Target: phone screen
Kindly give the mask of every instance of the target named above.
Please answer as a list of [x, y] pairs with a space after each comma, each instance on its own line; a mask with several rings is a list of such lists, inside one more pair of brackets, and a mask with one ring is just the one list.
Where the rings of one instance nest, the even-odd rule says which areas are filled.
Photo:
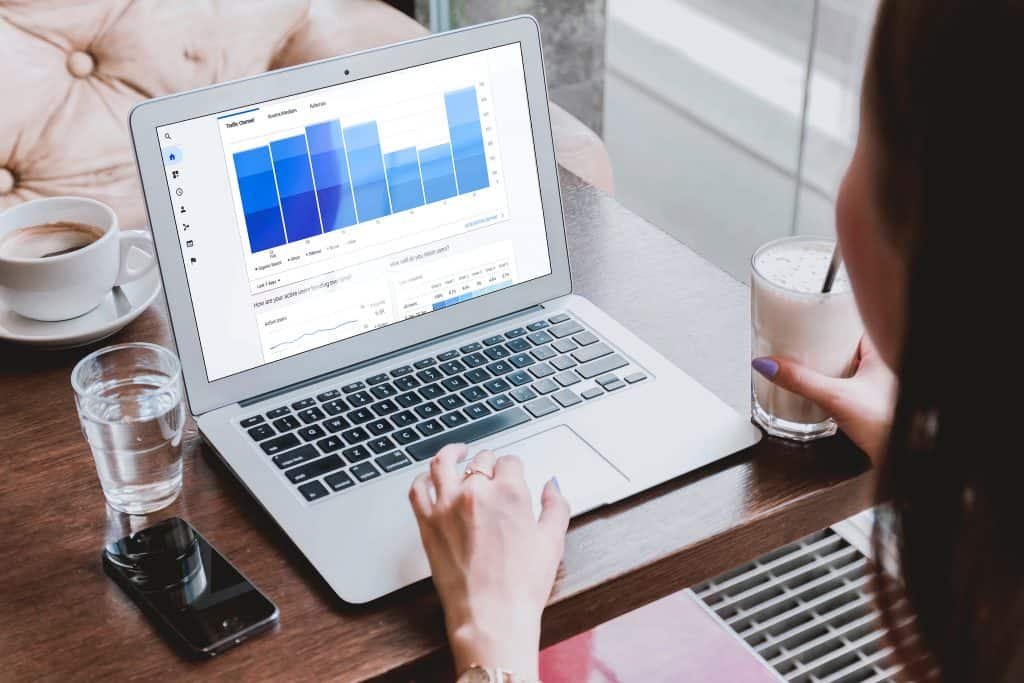
[[106, 545], [103, 555], [105, 570], [158, 624], [193, 655], [213, 655], [272, 625], [277, 618], [277, 608], [184, 520], [173, 518]]

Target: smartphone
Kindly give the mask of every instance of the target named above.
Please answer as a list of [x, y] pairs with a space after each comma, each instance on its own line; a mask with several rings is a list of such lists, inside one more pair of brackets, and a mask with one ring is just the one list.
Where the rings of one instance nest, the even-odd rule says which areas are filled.
[[183, 654], [196, 658], [212, 657], [272, 627], [278, 619], [277, 607], [251, 583], [188, 523], [176, 516], [105, 546], [102, 556], [105, 571], [121, 587]]

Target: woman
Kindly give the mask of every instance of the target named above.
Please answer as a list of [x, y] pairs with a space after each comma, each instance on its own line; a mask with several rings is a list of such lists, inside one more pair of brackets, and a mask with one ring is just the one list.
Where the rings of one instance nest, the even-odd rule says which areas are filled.
[[[776, 358], [754, 359], [753, 368], [778, 384], [813, 399], [835, 415], [842, 429], [871, 457], [878, 469], [879, 502], [888, 501], [876, 530], [876, 544], [890, 533], [898, 548], [903, 580], [922, 644], [945, 680], [1024, 681], [1022, 594], [1024, 555], [1020, 550], [1016, 430], [1007, 429], [1019, 410], [1004, 397], [1021, 390], [1018, 346], [1009, 321], [1021, 307], [1008, 295], [1020, 293], [1019, 211], [1024, 124], [1019, 72], [1024, 63], [1024, 0], [882, 0], [864, 82], [859, 140], [837, 201], [837, 234], [866, 331], [856, 372], [850, 379], [832, 379]], [[485, 452], [477, 454], [470, 468], [494, 476], [457, 476], [454, 462], [465, 454], [465, 447], [449, 446], [439, 453], [429, 472], [415, 481], [410, 496], [445, 611], [449, 636], [458, 672], [477, 664], [508, 669], [525, 679], [536, 678], [540, 617], [560, 561], [569, 512], [553, 481], [544, 489], [541, 521], [534, 521], [519, 461]]]

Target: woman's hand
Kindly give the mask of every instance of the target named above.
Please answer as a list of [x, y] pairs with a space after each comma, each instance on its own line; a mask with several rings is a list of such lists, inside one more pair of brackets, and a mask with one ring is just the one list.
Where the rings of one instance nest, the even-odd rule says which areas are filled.
[[879, 355], [871, 340], [865, 335], [860, 342], [858, 364], [855, 374], [848, 378], [829, 377], [792, 362], [772, 357], [756, 358], [752, 363], [754, 369], [778, 386], [812, 400], [833, 416], [840, 428], [875, 462], [883, 453], [886, 447], [891, 425], [897, 390], [897, 379]]
[[416, 478], [410, 491], [410, 499], [445, 614], [447, 631], [458, 673], [474, 665], [505, 668], [524, 678], [537, 678], [541, 614], [549, 596], [563, 552], [564, 538], [569, 519], [569, 509], [554, 480], [548, 482], [542, 493], [542, 509], [539, 521], [535, 518], [520, 459], [508, 455], [497, 459], [491, 451], [482, 451], [473, 459], [474, 470], [493, 474], [493, 479], [483, 474], [464, 475], [457, 462], [468, 454], [466, 445], [446, 445], [431, 462], [430, 471]]

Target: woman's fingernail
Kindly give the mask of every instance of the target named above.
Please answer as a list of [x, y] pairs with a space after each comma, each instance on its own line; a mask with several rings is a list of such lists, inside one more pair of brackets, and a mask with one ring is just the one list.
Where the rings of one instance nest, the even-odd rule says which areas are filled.
[[773, 379], [779, 370], [779, 363], [770, 357], [760, 357], [752, 360], [751, 364], [754, 370], [770, 380]]
[[561, 490], [557, 477], [552, 477], [551, 481], [558, 492], [561, 493]]

